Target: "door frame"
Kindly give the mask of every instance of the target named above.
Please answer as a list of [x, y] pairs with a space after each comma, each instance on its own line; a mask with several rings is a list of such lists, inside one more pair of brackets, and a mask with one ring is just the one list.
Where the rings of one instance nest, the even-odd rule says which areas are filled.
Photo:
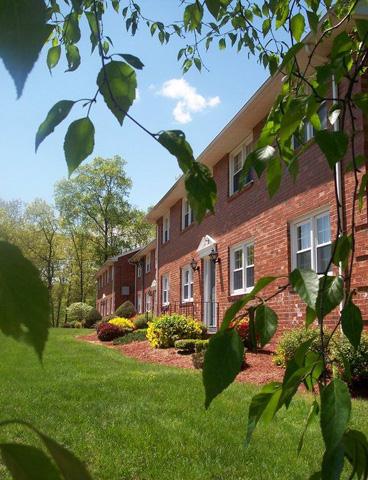
[[[217, 305], [216, 301], [217, 295], [216, 286], [217, 288], [217, 283], [216, 272], [217, 274], [216, 264], [208, 256], [203, 258], [203, 269], [204, 273], [203, 278], [203, 322], [207, 327], [209, 333], [215, 333], [217, 330]], [[211, 299], [210, 290], [210, 282], [211, 278], [210, 273], [210, 268], [214, 268], [214, 298]], [[210, 302], [214, 303], [213, 304], [213, 309], [210, 310], [212, 314], [213, 324], [214, 325], [210, 325], [210, 318], [208, 318]]]

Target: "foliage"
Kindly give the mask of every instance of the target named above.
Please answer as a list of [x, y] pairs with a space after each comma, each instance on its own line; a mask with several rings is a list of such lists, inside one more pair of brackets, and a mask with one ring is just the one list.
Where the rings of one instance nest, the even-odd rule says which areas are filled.
[[101, 321], [102, 317], [100, 313], [94, 308], [92, 308], [87, 315], [84, 321], [84, 327], [88, 328], [92, 328], [97, 322]]
[[180, 353], [187, 354], [193, 353], [195, 351], [196, 339], [183, 339], [175, 341], [174, 346], [176, 350]]
[[117, 338], [113, 340], [113, 344], [116, 345], [122, 345], [134, 342], [138, 342], [147, 340], [147, 339], [146, 335], [147, 331], [146, 329], [139, 329], [126, 334], [126, 335]]
[[[316, 329], [307, 329], [303, 327], [299, 328], [293, 328], [284, 332], [278, 342], [275, 355], [273, 359], [274, 363], [285, 368], [288, 362], [294, 357], [296, 352], [300, 345], [310, 340], [312, 340], [310, 348], [312, 352], [321, 353], [321, 343], [318, 330]], [[329, 338], [326, 333], [325, 340]]]
[[368, 333], [363, 333], [359, 346], [355, 349], [348, 339], [344, 335], [334, 339], [331, 343], [331, 357], [333, 362], [336, 366], [341, 376], [350, 383], [364, 381], [368, 381]]
[[147, 338], [153, 348], [164, 348], [173, 347], [177, 340], [188, 338], [201, 338], [202, 334], [202, 328], [200, 323], [193, 318], [177, 314], [170, 315], [163, 315], [150, 322], [147, 332]]
[[135, 329], [134, 324], [130, 319], [126, 318], [118, 317], [116, 317], [109, 320], [108, 323], [116, 326], [122, 329]]
[[74, 320], [74, 321], [66, 322], [61, 326], [64, 328], [81, 328], [83, 327], [83, 323], [81, 321]]
[[136, 329], [144, 329], [148, 327], [148, 323], [149, 321], [146, 314], [141, 314], [137, 316], [132, 320]]
[[93, 307], [87, 304], [81, 302], [77, 302], [72, 304], [67, 308], [67, 313], [68, 319], [70, 322], [75, 321], [84, 322], [87, 318], [89, 314], [93, 311]]
[[137, 312], [134, 305], [131, 301], [127, 300], [121, 305], [116, 309], [115, 314], [116, 316], [125, 318], [129, 318], [129, 319], [135, 316]]
[[97, 330], [97, 335], [99, 340], [102, 341], [111, 341], [117, 338], [123, 334], [123, 330], [118, 326], [110, 323], [109, 322], [105, 322], [100, 324]]
[[251, 345], [250, 335], [249, 320], [246, 316], [240, 319], [240, 320], [232, 322], [229, 326], [229, 328], [234, 328], [243, 342], [245, 347], [250, 347]]

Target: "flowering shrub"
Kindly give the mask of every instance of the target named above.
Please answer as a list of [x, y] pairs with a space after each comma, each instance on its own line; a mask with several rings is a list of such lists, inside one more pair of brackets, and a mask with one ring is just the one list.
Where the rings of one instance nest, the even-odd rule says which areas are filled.
[[175, 314], [170, 315], [163, 315], [155, 319], [149, 324], [147, 332], [147, 338], [153, 348], [164, 348], [173, 347], [176, 341], [182, 339], [197, 339], [202, 337], [203, 333], [203, 325], [194, 319], [183, 315]]
[[237, 332], [246, 347], [250, 346], [249, 333], [249, 319], [247, 318], [242, 318], [241, 320], [234, 322], [230, 323], [230, 328], [234, 328]]
[[118, 327], [122, 329], [129, 329], [134, 330], [135, 327], [133, 322], [129, 319], [125, 318], [116, 317], [110, 320], [107, 322]]
[[97, 329], [97, 335], [99, 340], [102, 341], [110, 341], [122, 335], [122, 329], [117, 326], [108, 322], [104, 322], [99, 325]]

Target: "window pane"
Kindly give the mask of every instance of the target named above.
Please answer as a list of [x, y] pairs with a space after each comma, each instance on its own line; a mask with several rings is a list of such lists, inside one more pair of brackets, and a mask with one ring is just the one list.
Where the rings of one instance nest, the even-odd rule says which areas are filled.
[[311, 224], [309, 223], [305, 223], [303, 224], [298, 226], [297, 229], [297, 249], [298, 251], [306, 249], [311, 247]]
[[330, 242], [331, 238], [330, 225], [330, 220], [329, 215], [325, 215], [322, 217], [317, 218], [317, 243], [318, 245]]
[[184, 285], [183, 293], [183, 297], [184, 299], [188, 299], [189, 297], [189, 287], [188, 285]]
[[234, 269], [241, 269], [243, 266], [243, 253], [241, 249], [239, 250], [234, 251]]
[[311, 268], [311, 251], [304, 251], [306, 252], [298, 253], [297, 254], [297, 266], [298, 268], [309, 269]]
[[233, 175], [233, 193], [239, 191], [240, 187], [240, 181], [241, 171], [239, 171], [239, 172]]
[[243, 270], [233, 271], [233, 287], [234, 291], [243, 289]]
[[254, 263], [254, 245], [248, 245], [247, 248], [247, 265], [253, 265]]
[[193, 298], [193, 283], [191, 283], [190, 286], [190, 298]]
[[246, 287], [249, 288], [254, 286], [254, 267], [247, 267], [246, 270]]
[[242, 155], [240, 151], [235, 157], [234, 155], [233, 162], [233, 172], [234, 174], [240, 171], [242, 167]]
[[323, 273], [326, 269], [330, 260], [331, 256], [331, 245], [327, 245], [323, 247], [317, 247], [317, 273]]

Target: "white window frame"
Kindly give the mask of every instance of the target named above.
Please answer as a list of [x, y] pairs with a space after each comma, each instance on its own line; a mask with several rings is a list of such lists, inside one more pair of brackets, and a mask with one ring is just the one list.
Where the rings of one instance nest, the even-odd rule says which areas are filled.
[[137, 312], [139, 313], [143, 313], [142, 304], [142, 291], [139, 291], [137, 294]]
[[145, 273], [149, 273], [151, 270], [151, 252], [148, 252], [145, 258]]
[[162, 232], [162, 242], [163, 244], [166, 243], [170, 240], [170, 214], [169, 212], [163, 217]]
[[[306, 128], [304, 142], [305, 143], [309, 142], [313, 137], [314, 139], [315, 133], [314, 128], [310, 121], [308, 121], [304, 123], [305, 130]], [[322, 130], [328, 128], [328, 109], [327, 111], [326, 101], [323, 102], [321, 102], [320, 106], [317, 112], [318, 115], [320, 111], [323, 107], [325, 107], [326, 105], [326, 116], [321, 119], [320, 117]], [[293, 149], [296, 149], [304, 143], [301, 143], [298, 146], [295, 135], [293, 135], [292, 138], [292, 145]]]
[[[239, 173], [243, 167], [245, 160], [247, 156], [250, 152], [252, 139], [249, 138], [231, 152], [229, 158], [229, 197], [239, 192], [242, 188], [238, 190], [234, 191], [234, 182], [233, 182], [235, 174]], [[234, 171], [234, 161], [238, 154], [241, 154], [241, 167], [238, 171]], [[250, 179], [242, 186], [244, 186], [252, 182], [252, 178], [248, 178]]]
[[141, 278], [142, 276], [142, 264], [139, 262], [137, 265], [137, 278]]
[[[332, 244], [331, 229], [331, 217], [329, 209], [325, 209], [316, 211], [302, 217], [294, 221], [290, 224], [291, 242], [291, 254], [292, 252], [291, 265], [293, 271], [297, 267], [297, 254], [302, 253], [308, 250], [311, 250], [311, 268], [317, 272], [317, 249]], [[328, 215], [330, 220], [330, 241], [318, 244], [317, 231], [317, 222], [318, 218], [321, 218]], [[307, 223], [311, 224], [311, 229], [310, 248], [302, 250], [298, 250], [298, 245], [297, 230], [299, 226]], [[328, 273], [332, 275], [332, 264]]]
[[[254, 285], [254, 280], [252, 286], [246, 287], [247, 279], [247, 270], [253, 267], [253, 271], [255, 270], [254, 259], [252, 264], [248, 264], [248, 260], [247, 251], [248, 247], [253, 246], [253, 257], [254, 255], [254, 240], [247, 240], [247, 241], [235, 245], [230, 248], [230, 292], [232, 296], [240, 295], [249, 292], [253, 289]], [[234, 282], [235, 260], [235, 251], [242, 251], [242, 268], [236, 269], [237, 270], [242, 270], [243, 288], [234, 290]]]
[[151, 296], [149, 291], [146, 291], [145, 296], [145, 312], [151, 312], [152, 310], [152, 296]]
[[[183, 198], [182, 201], [182, 230], [184, 230], [190, 226], [194, 221], [193, 211], [187, 198]], [[185, 216], [188, 215], [188, 225], [185, 225]]]
[[[194, 290], [193, 277], [193, 271], [190, 265], [186, 265], [188, 266], [183, 267], [181, 273], [181, 291], [182, 289], [181, 295], [182, 303], [194, 302], [193, 301]], [[184, 295], [185, 290], [184, 286], [188, 286], [188, 296], [186, 299]], [[185, 277], [186, 277], [186, 273], [188, 273], [188, 282], [186, 282]]]
[[162, 305], [164, 306], [169, 305], [170, 301], [169, 294], [170, 296], [170, 287], [169, 276], [168, 274], [164, 274], [161, 278], [162, 292]]

